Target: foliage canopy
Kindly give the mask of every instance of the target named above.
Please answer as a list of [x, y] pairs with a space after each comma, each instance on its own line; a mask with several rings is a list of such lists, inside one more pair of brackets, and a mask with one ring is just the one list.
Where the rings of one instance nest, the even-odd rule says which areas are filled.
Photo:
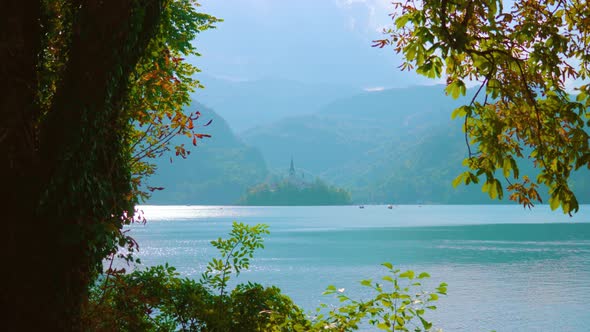
[[[201, 32], [213, 28], [220, 19], [197, 11], [198, 3], [193, 0], [173, 0], [164, 8], [162, 20], [144, 55], [137, 64], [131, 77], [125, 105], [125, 114], [129, 118], [128, 143], [130, 151], [133, 176], [134, 194], [141, 199], [148, 199], [150, 191], [159, 190], [159, 188], [141, 186], [143, 180], [155, 172], [154, 158], [161, 157], [167, 152], [172, 150], [176, 156], [186, 158], [190, 153], [183, 142], [173, 139], [184, 135], [195, 147], [200, 139], [210, 137], [210, 135], [197, 132], [197, 121], [201, 116], [200, 111], [188, 112], [184, 111], [191, 103], [190, 92], [203, 87], [195, 77], [199, 69], [185, 60], [186, 57], [199, 55], [194, 44], [196, 36]], [[206, 126], [210, 124], [211, 120], [202, 125]]]
[[228, 238], [211, 241], [212, 245], [218, 249], [219, 257], [211, 260], [200, 281], [181, 277], [174, 267], [166, 265], [153, 266], [143, 270], [136, 270], [128, 274], [122, 269], [108, 269], [91, 289], [90, 300], [84, 311], [84, 318], [90, 331], [269, 331], [280, 325], [309, 325], [303, 311], [276, 287], [265, 287], [259, 284], [249, 282], [237, 285], [232, 291], [227, 291], [228, 282], [233, 274], [238, 275], [241, 270], [249, 267], [249, 261], [256, 249], [263, 248], [263, 235], [268, 234], [268, 226], [261, 224], [251, 226], [240, 223], [234, 223]]
[[[477, 87], [470, 103], [455, 110], [452, 117], [463, 117], [468, 153], [463, 165], [470, 169], [456, 178], [454, 185], [476, 183], [483, 179], [482, 189], [493, 199], [504, 197], [502, 177], [507, 184], [506, 189], [511, 192], [510, 199], [529, 207], [543, 200], [538, 190], [540, 184], [547, 185], [551, 209], [561, 206], [564, 213], [577, 212], [579, 207], [578, 201], [568, 180], [573, 171], [590, 166], [589, 126], [590, 84], [584, 84], [590, 74], [590, 6], [583, 0], [566, 1], [560, 0], [537, 1], [515, 0], [508, 9], [501, 0], [421, 1], [394, 2], [393, 27], [384, 31], [388, 38], [375, 41], [374, 46], [383, 47], [390, 45], [405, 58], [401, 70], [414, 70], [427, 78], [446, 78], [446, 92], [454, 98], [467, 94], [467, 84], [475, 83]], [[519, 173], [519, 163], [526, 158], [530, 159], [539, 172], [535, 180]], [[568, 93], [573, 87], [575, 98]]]
[[[137, 244], [122, 231], [122, 226], [133, 221], [134, 205], [146, 194], [140, 186], [141, 178], [154, 172], [146, 159], [171, 149], [169, 137], [179, 134], [190, 135], [193, 140], [207, 136], [194, 131], [197, 114], [184, 115], [181, 111], [188, 101], [188, 93], [199, 84], [192, 76], [198, 70], [183, 62], [182, 56], [197, 55], [190, 41], [197, 33], [212, 27], [217, 18], [197, 13], [192, 0], [157, 0], [77, 1], [63, 0], [28, 1], [6, 0], [0, 6], [0, 26], [3, 36], [0, 51], [0, 84], [5, 92], [0, 103], [0, 154], [5, 157], [0, 165], [1, 181], [12, 195], [6, 203], [7, 219], [7, 240], [2, 245], [12, 269], [6, 273], [7, 284], [23, 284], [27, 287], [8, 290], [1, 300], [13, 325], [32, 329], [81, 330], [80, 308], [87, 299], [88, 287], [102, 268], [102, 260], [115, 252], [118, 246], [132, 247]], [[177, 155], [184, 157], [186, 153], [182, 145], [176, 148]]]

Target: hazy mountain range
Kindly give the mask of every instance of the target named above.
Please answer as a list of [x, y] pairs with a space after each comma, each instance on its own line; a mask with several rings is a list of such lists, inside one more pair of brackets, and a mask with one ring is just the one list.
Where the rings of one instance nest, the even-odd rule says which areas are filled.
[[[150, 203], [183, 204], [235, 204], [249, 187], [286, 173], [292, 157], [299, 172], [324, 180], [333, 185], [349, 190], [354, 203], [414, 204], [419, 203], [491, 203], [486, 194], [482, 193], [479, 186], [453, 188], [451, 182], [463, 170], [461, 163], [467, 153], [460, 121], [451, 120], [450, 115], [453, 109], [468, 100], [454, 100], [443, 93], [443, 86], [421, 86], [360, 93], [349, 87], [323, 84], [311, 85], [291, 81], [269, 80], [238, 82], [216, 80], [214, 84], [209, 84], [199, 100], [214, 109], [195, 104], [206, 118], [211, 117], [214, 121], [208, 129], [213, 137], [196, 148], [187, 160], [161, 162], [159, 173], [150, 183], [168, 187], [164, 191], [156, 193]], [[575, 179], [578, 197], [583, 201], [588, 197], [590, 180], [585, 172]], [[237, 136], [230, 128], [240, 131]]]
[[353, 95], [363, 91], [346, 85], [314, 83], [305, 83], [291, 80], [269, 79], [246, 81], [235, 81], [219, 79], [211, 76], [203, 75], [200, 79], [206, 88], [196, 92], [195, 99], [213, 109], [218, 113], [222, 115], [232, 129], [239, 134], [245, 130], [258, 126], [269, 125], [286, 117], [314, 113], [335, 100]]

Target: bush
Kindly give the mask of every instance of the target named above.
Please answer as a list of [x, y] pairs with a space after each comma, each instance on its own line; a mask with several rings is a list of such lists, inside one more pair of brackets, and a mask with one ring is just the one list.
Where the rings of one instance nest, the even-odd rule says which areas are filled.
[[326, 313], [322, 313], [322, 309], [329, 308], [325, 305], [321, 305], [317, 311], [319, 315], [316, 317], [314, 326], [315, 330], [342, 331], [350, 331], [357, 330], [360, 324], [368, 319], [368, 323], [382, 330], [389, 331], [430, 331], [434, 325], [425, 319], [424, 315], [427, 310], [436, 310], [434, 303], [438, 300], [440, 295], [446, 295], [447, 283], [442, 283], [432, 292], [423, 290], [421, 280], [429, 278], [429, 274], [424, 272], [417, 275], [412, 270], [402, 271], [393, 267], [392, 263], [383, 263], [390, 273], [381, 278], [381, 283], [370, 280], [361, 280], [361, 285], [371, 289], [375, 294], [373, 298], [364, 301], [351, 299], [345, 293], [345, 289], [338, 289], [334, 286], [329, 286], [324, 293], [325, 295], [336, 294], [339, 301], [345, 305], [330, 310]]
[[355, 331], [363, 324], [371, 324], [383, 330], [394, 331], [429, 331], [433, 325], [424, 318], [425, 310], [436, 310], [433, 304], [440, 294], [446, 295], [446, 284], [442, 283], [434, 292], [423, 291], [420, 281], [430, 276], [426, 273], [416, 274], [412, 271], [401, 272], [389, 263], [383, 263], [390, 273], [382, 278], [383, 284], [364, 279], [361, 283], [376, 293], [373, 298], [364, 301], [354, 300], [345, 295], [344, 289], [329, 286], [324, 294], [335, 295], [343, 305], [334, 309], [322, 304], [313, 316], [308, 315], [277, 287], [267, 287], [254, 283], [239, 284], [229, 292], [225, 291], [232, 274], [238, 275], [243, 269], [247, 269], [255, 250], [264, 247], [262, 236], [268, 233], [268, 227], [264, 225], [250, 226], [234, 222], [229, 238], [212, 241], [212, 245], [220, 251], [220, 257], [212, 259], [199, 281], [181, 277], [175, 268], [165, 264], [127, 273], [123, 270], [108, 270], [90, 289], [90, 299], [84, 309], [84, 319], [89, 331], [190, 331], [201, 332], [224, 331]]
[[267, 331], [279, 324], [299, 324], [306, 327], [308, 322], [302, 310], [276, 287], [264, 287], [259, 284], [250, 283], [237, 285], [231, 292], [227, 293], [226, 288], [232, 274], [238, 275], [241, 270], [248, 268], [254, 251], [259, 248], [263, 248], [262, 235], [268, 234], [267, 225], [250, 226], [239, 223], [234, 223], [229, 239], [219, 239], [211, 243], [220, 251], [220, 258], [213, 258], [199, 282], [188, 278], [181, 278], [175, 268], [167, 265], [160, 265], [128, 273], [123, 270], [110, 270], [98, 280], [90, 290], [90, 300], [84, 311], [86, 324], [90, 330], [101, 331]]

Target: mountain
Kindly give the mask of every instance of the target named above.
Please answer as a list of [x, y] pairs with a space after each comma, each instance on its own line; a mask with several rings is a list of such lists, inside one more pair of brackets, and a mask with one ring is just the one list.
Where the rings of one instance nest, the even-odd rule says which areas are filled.
[[[492, 201], [481, 190], [479, 185], [452, 187], [452, 179], [465, 170], [460, 163], [467, 155], [461, 120], [451, 120], [450, 115], [456, 106], [469, 102], [466, 98], [455, 100], [444, 95], [442, 86], [425, 86], [362, 93], [339, 99], [327, 104], [315, 113], [284, 118], [273, 123], [249, 129], [237, 137], [224, 118], [211, 109], [196, 103], [190, 109], [200, 109], [204, 123], [212, 119], [212, 124], [201, 131], [214, 137], [200, 141], [186, 160], [174, 158], [171, 164], [168, 157], [158, 160], [159, 171], [149, 181], [150, 186], [165, 187], [164, 191], [156, 191], [147, 204], [236, 204], [251, 189], [262, 184], [278, 183], [288, 170], [289, 162], [293, 157], [297, 174], [308, 179], [321, 179], [327, 183], [351, 193], [352, 202], [359, 203], [405, 204], [427, 203], [472, 204], [507, 203], [507, 197], [502, 201]], [[590, 177], [587, 170], [581, 170], [572, 177], [573, 188], [581, 203], [586, 203], [590, 197]], [[534, 170], [525, 162], [521, 174], [535, 175]], [[541, 195], [546, 198], [546, 189], [541, 189]]]
[[442, 124], [450, 124], [450, 110], [460, 103], [445, 96], [441, 87], [421, 87], [408, 89], [396, 89], [365, 93], [342, 99], [328, 105], [315, 114], [288, 118], [273, 124], [249, 130], [241, 135], [245, 142], [260, 149], [271, 169], [283, 167], [292, 155], [299, 166], [316, 175], [331, 175], [337, 177], [336, 173], [348, 168], [359, 169], [354, 165], [362, 165], [388, 158], [391, 153], [399, 153], [415, 146], [431, 133], [431, 129]]
[[232, 131], [225, 120], [211, 109], [195, 102], [191, 105], [191, 109], [198, 109], [201, 113], [202, 123], [213, 120], [209, 126], [202, 128], [201, 132], [213, 136], [199, 141], [197, 147], [193, 147], [188, 138], [185, 146], [191, 146], [191, 153], [185, 160], [178, 157], [172, 157], [172, 164], [167, 156], [157, 160], [158, 169], [155, 175], [148, 179], [149, 185], [166, 188], [164, 190], [154, 192], [147, 204], [215, 204], [224, 205], [235, 204], [248, 188], [265, 180], [268, 173], [265, 162], [261, 154], [257, 149], [245, 145]]
[[[467, 155], [461, 120], [451, 120], [450, 114], [458, 106], [469, 102], [466, 96], [455, 101], [444, 94], [444, 87], [439, 85], [386, 90], [359, 94], [333, 102], [311, 115], [305, 115], [284, 119], [273, 124], [248, 130], [241, 136], [246, 143], [260, 149], [272, 172], [282, 168], [292, 156], [301, 169], [312, 175], [320, 177], [332, 184], [351, 191], [353, 201], [357, 203], [463, 203], [494, 203], [481, 190], [479, 185], [452, 187], [452, 180], [464, 170], [461, 163]], [[580, 199], [585, 199], [589, 190], [585, 184], [590, 182], [587, 172], [580, 172], [575, 177], [574, 184]], [[530, 174], [531, 167], [525, 166], [524, 174]], [[475, 91], [468, 91], [468, 97]], [[545, 190], [542, 197], [547, 197]]]
[[242, 81], [215, 78], [210, 76], [203, 75], [199, 79], [206, 88], [198, 90], [195, 94], [195, 99], [212, 108], [229, 122], [230, 127], [238, 133], [253, 127], [269, 124], [285, 117], [313, 113], [334, 100], [354, 94], [360, 91], [349, 86], [334, 84], [314, 84], [282, 79], [265, 79]]

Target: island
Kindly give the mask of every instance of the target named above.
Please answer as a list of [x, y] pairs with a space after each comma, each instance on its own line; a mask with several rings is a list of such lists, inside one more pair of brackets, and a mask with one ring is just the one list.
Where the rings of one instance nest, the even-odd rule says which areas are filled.
[[303, 172], [299, 177], [295, 169], [292, 159], [288, 177], [284, 177], [279, 180], [260, 184], [248, 189], [247, 193], [240, 199], [239, 204], [244, 205], [267, 206], [308, 206], [331, 205], [350, 205], [352, 202], [350, 192], [344, 189], [332, 186], [317, 177], [310, 181], [306, 180]]

